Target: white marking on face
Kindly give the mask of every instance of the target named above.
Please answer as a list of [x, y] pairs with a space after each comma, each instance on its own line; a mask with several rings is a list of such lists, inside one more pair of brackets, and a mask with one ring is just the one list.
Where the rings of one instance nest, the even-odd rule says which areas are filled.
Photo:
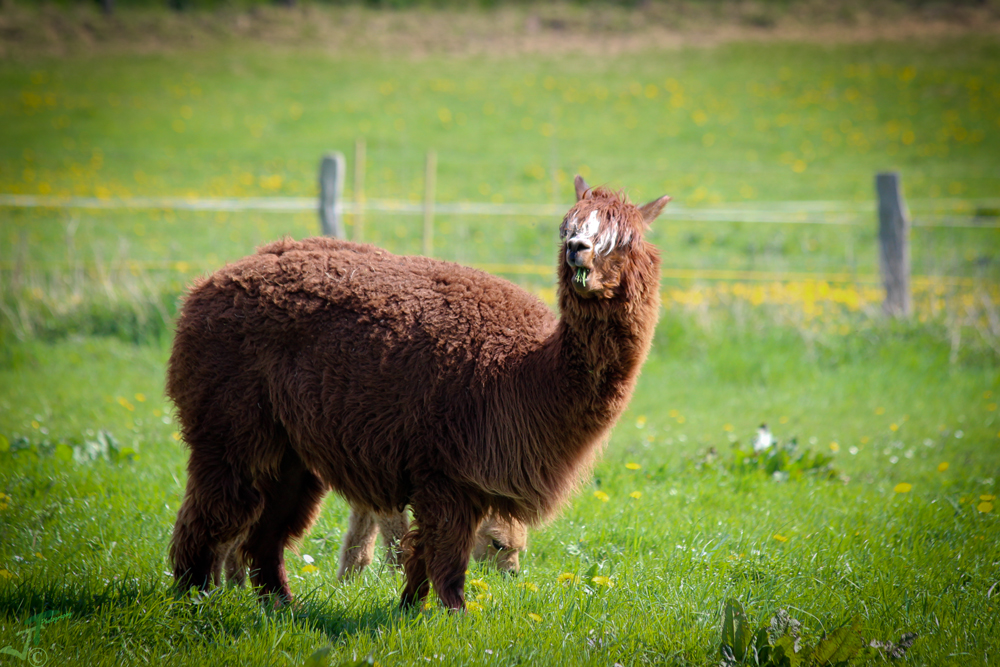
[[605, 255], [614, 248], [617, 240], [617, 230], [613, 227], [612, 227], [599, 237], [594, 245], [595, 252], [599, 255]]
[[592, 211], [588, 217], [585, 223], [577, 232], [573, 237], [582, 237], [593, 242], [593, 239], [596, 235], [600, 225], [600, 221], [597, 214], [597, 211]]

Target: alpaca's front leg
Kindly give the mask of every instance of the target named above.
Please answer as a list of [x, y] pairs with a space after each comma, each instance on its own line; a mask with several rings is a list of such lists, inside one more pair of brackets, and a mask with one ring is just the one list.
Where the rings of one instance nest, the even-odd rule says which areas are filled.
[[404, 567], [408, 578], [400, 606], [408, 607], [423, 599], [428, 591], [428, 584], [432, 584], [441, 601], [449, 608], [454, 610], [465, 609], [464, 590], [465, 575], [475, 536], [476, 529], [483, 517], [468, 504], [467, 499], [448, 493], [429, 496], [430, 502], [425, 504], [416, 499], [413, 503], [414, 519], [418, 528], [407, 536], [406, 544], [408, 548]]

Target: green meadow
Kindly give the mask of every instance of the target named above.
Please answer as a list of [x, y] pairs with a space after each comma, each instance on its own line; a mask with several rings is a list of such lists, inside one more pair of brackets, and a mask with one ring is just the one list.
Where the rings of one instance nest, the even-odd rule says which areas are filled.
[[[467, 613], [397, 611], [402, 575], [375, 564], [349, 584], [334, 577], [349, 508], [331, 495], [315, 528], [287, 558], [297, 604], [278, 610], [259, 604], [251, 590], [223, 589], [203, 599], [174, 592], [165, 553], [184, 487], [186, 454], [162, 386], [174, 318], [189, 281], [276, 238], [318, 234], [315, 212], [0, 206], [0, 650], [0, 664], [317, 665], [516, 664], [884, 664], [905, 634], [916, 633], [906, 665], [1000, 664], [1000, 411], [1000, 44], [990, 36], [955, 39], [837, 44], [743, 42], [605, 55], [352, 55], [244, 42], [139, 53], [16, 56], [0, 61], [0, 195], [93, 199], [106, 205], [136, 197], [217, 198], [314, 197], [321, 154], [338, 149], [348, 157], [347, 199], [361, 198], [352, 165], [358, 140], [365, 144], [364, 200], [423, 201], [426, 151], [437, 153], [436, 202], [570, 205], [573, 174], [626, 190], [635, 202], [670, 193], [673, 208], [649, 233], [663, 255], [663, 312], [655, 341], [634, 397], [591, 475], [555, 521], [532, 530], [520, 577], [508, 578], [473, 563], [466, 583]], [[559, 216], [437, 214], [433, 255], [493, 270], [552, 302]], [[897, 322], [882, 317], [873, 180], [883, 170], [899, 170], [912, 215], [913, 318]], [[799, 622], [801, 652], [770, 661], [750, 651], [727, 660], [719, 645], [739, 643], [723, 626], [729, 599], [740, 601], [753, 632], [784, 612]], [[396, 253], [419, 253], [421, 215], [368, 211], [362, 237]], [[734, 211], [806, 212], [819, 201], [832, 223], [740, 222]], [[753, 454], [752, 439], [765, 421], [776, 439], [773, 456]], [[357, 235], [359, 218], [347, 215], [348, 234]], [[819, 650], [841, 640], [843, 652]]]

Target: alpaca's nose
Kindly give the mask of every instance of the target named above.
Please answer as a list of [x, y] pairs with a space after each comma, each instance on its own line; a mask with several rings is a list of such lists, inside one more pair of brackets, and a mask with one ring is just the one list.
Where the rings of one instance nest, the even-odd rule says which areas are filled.
[[581, 237], [573, 237], [567, 241], [566, 246], [567, 262], [572, 265], [578, 266], [589, 260], [593, 250], [593, 244], [589, 239]]

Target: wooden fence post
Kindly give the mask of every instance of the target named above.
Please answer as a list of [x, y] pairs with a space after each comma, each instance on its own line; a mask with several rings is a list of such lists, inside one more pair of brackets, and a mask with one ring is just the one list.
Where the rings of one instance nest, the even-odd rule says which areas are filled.
[[432, 255], [433, 241], [434, 203], [436, 184], [436, 153], [432, 150], [427, 152], [425, 168], [425, 188], [424, 211], [423, 240], [423, 254], [428, 257]]
[[322, 235], [342, 239], [346, 238], [342, 219], [341, 210], [343, 195], [345, 160], [343, 154], [339, 152], [329, 152], [322, 158], [319, 177], [320, 192], [319, 211]]
[[911, 314], [909, 238], [910, 223], [909, 216], [903, 197], [900, 182], [900, 176], [896, 171], [876, 174], [876, 189], [878, 197], [880, 259], [880, 266], [886, 293], [883, 309], [888, 316], [907, 317]]
[[353, 238], [355, 242], [363, 242], [364, 233], [365, 176], [366, 164], [366, 147], [365, 140], [360, 137], [356, 139], [355, 146], [354, 180], [353, 179], [354, 201], [355, 205]]

